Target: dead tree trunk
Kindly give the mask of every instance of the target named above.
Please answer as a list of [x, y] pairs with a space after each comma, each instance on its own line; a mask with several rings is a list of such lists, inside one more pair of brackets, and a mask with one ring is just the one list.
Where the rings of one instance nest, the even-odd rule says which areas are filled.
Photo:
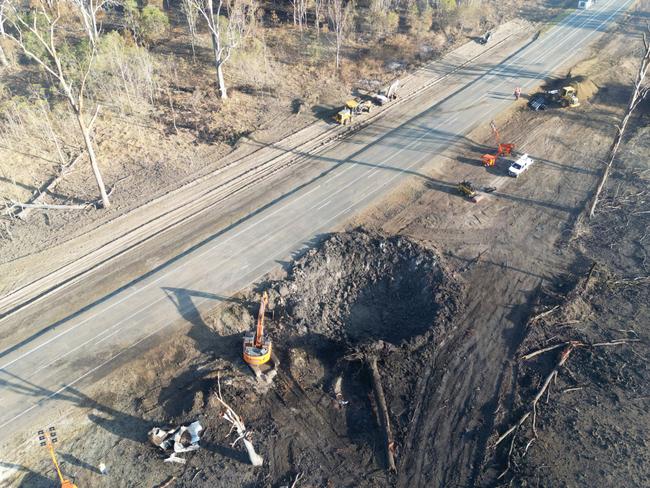
[[628, 108], [620, 126], [617, 129], [617, 134], [610, 149], [610, 157], [600, 180], [589, 211], [589, 218], [593, 218], [600, 195], [608, 178], [612, 166], [616, 156], [625, 131], [630, 118], [637, 105], [644, 99], [648, 92], [648, 87], [643, 87], [646, 74], [650, 61], [650, 45], [647, 40], [645, 33], [643, 39], [645, 49], [645, 53], [642, 59], [636, 79], [633, 92], [631, 96]]
[[77, 121], [83, 136], [84, 142], [85, 143], [92, 169], [100, 194], [103, 208], [107, 208], [111, 205], [109, 199], [98, 164], [88, 126], [85, 125], [81, 112], [76, 112]]
[[251, 433], [246, 429], [245, 425], [241, 419], [229, 405], [223, 399], [220, 386], [220, 381], [218, 377], [218, 390], [216, 395], [217, 401], [224, 407], [224, 411], [221, 416], [232, 425], [230, 434], [233, 430], [237, 433], [237, 437], [231, 445], [231, 448], [235, 446], [239, 440], [243, 441], [246, 450], [250, 461], [253, 466], [262, 466], [263, 462], [263, 457], [256, 453], [255, 449], [250, 439]]
[[371, 372], [372, 378], [373, 390], [378, 409], [379, 422], [384, 432], [384, 440], [385, 444], [388, 470], [396, 473], [396, 466], [394, 456], [395, 445], [390, 423], [388, 411], [377, 363], [377, 356], [371, 355], [366, 357], [366, 361]]

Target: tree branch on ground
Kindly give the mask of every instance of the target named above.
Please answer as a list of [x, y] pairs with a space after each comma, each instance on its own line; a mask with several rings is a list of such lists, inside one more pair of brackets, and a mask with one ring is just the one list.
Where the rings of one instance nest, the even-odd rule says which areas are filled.
[[538, 410], [538, 404], [544, 393], [547, 393], [547, 404], [550, 391], [550, 386], [552, 381], [556, 379], [561, 369], [566, 363], [572, 352], [578, 348], [593, 348], [611, 346], [616, 346], [640, 341], [637, 339], [620, 339], [612, 341], [590, 344], [573, 340], [550, 346], [532, 352], [521, 357], [521, 359], [526, 360], [530, 359], [546, 352], [560, 348], [563, 348], [558, 361], [553, 370], [548, 374], [526, 410], [522, 415], [507, 431], [500, 435], [492, 446], [494, 449], [505, 439], [512, 435], [511, 443], [507, 456], [507, 464], [506, 468], [498, 477], [500, 480], [510, 469], [515, 439], [521, 426], [532, 416], [532, 430], [533, 436], [527, 444], [524, 450], [524, 455], [526, 454], [531, 444], [538, 436], [536, 428], [536, 421]]
[[247, 430], [243, 421], [228, 404], [224, 401], [221, 390], [220, 379], [218, 376], [218, 389], [216, 395], [216, 397], [219, 402], [225, 409], [222, 414], [222, 418], [223, 418], [232, 425], [227, 437], [235, 431], [237, 435], [235, 441], [231, 443], [231, 447], [233, 447], [241, 440], [244, 444], [250, 461], [253, 466], [261, 466], [263, 463], [263, 457], [257, 454], [251, 441], [251, 432]]

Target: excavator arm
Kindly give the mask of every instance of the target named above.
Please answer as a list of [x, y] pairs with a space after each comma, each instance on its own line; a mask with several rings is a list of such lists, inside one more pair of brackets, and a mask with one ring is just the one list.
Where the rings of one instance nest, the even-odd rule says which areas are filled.
[[255, 347], [260, 348], [263, 346], [264, 328], [264, 320], [266, 307], [268, 303], [268, 295], [266, 291], [262, 295], [257, 321], [257, 325], [255, 339], [254, 343]]

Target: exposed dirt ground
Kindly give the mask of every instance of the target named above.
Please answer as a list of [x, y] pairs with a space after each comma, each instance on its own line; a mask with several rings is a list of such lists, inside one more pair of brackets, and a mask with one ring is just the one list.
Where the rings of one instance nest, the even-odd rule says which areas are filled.
[[[579, 109], [530, 113], [523, 105], [497, 122], [504, 138], [513, 141], [537, 160], [535, 165], [517, 180], [505, 180], [503, 165], [486, 171], [477, 162], [492, 142], [485, 132], [472, 133], [447, 155], [443, 165], [431, 165], [350, 224], [365, 226], [366, 232], [336, 235], [322, 248], [297, 259], [288, 276], [275, 276], [204, 317], [186, 314], [187, 330], [117, 370], [90, 398], [72, 389], [69, 400], [88, 409], [88, 418], [69, 418], [59, 425], [64, 470], [86, 486], [155, 486], [175, 477], [171, 486], [288, 486], [299, 472], [304, 476], [297, 486], [512, 486], [645, 486], [648, 478], [648, 308], [647, 254], [648, 102], [635, 119], [595, 221], [579, 219], [595, 187], [615, 124], [625, 107], [639, 49], [629, 38], [642, 27], [641, 16], [631, 16], [594, 48], [592, 60], [577, 70], [597, 88]], [[641, 342], [575, 350], [537, 411], [537, 439], [522, 457], [532, 433], [528, 423], [518, 432], [508, 473], [496, 479], [507, 467], [509, 440], [493, 449], [494, 440], [518, 419], [558, 360], [557, 349], [526, 362], [518, 359], [523, 353], [572, 339], [591, 344], [622, 338]], [[269, 329], [276, 340], [280, 367], [273, 389], [258, 386], [239, 358], [242, 331], [252, 328], [260, 289], [272, 289]], [[396, 439], [397, 474], [388, 476], [366, 368], [360, 361], [343, 359], [355, 346], [379, 339], [387, 342], [379, 362]], [[145, 439], [152, 425], [189, 421], [199, 418], [208, 427], [200, 451], [189, 455], [185, 466], [163, 464], [159, 453]], [[224, 439], [229, 427], [219, 417], [213, 393], [219, 373], [225, 398], [245, 419], [267, 464], [257, 470], [246, 464], [240, 447], [231, 448]], [[18, 468], [17, 487], [50, 486], [52, 475], [44, 453], [33, 449]], [[474, 205], [456, 194], [455, 183], [466, 178], [498, 189]], [[335, 402], [331, 380], [341, 374], [345, 407]], [[559, 310], [531, 323], [530, 318], [557, 305]], [[95, 466], [105, 461], [111, 477], [102, 477]], [[584, 283], [593, 261], [598, 263], [588, 283]], [[371, 331], [368, 323], [389, 325]]]

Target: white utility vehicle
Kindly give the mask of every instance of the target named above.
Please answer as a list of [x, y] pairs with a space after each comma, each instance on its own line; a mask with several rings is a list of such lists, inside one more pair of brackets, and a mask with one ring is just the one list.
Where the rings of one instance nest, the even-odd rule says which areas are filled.
[[533, 164], [534, 160], [527, 155], [529, 154], [523, 154], [516, 159], [510, 166], [508, 171], [509, 175], [516, 178]]
[[578, 9], [590, 9], [594, 3], [593, 0], [579, 0], [578, 5]]

